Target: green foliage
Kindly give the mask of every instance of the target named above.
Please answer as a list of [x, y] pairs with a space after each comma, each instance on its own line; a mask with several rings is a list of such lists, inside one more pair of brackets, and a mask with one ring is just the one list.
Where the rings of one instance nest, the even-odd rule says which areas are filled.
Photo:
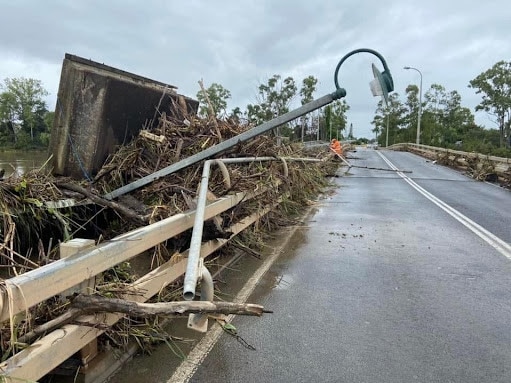
[[300, 90], [301, 101], [302, 105], [304, 105], [310, 102], [314, 99], [313, 94], [316, 90], [316, 86], [318, 82], [318, 79], [311, 75], [303, 79], [302, 83], [302, 87]]
[[354, 142], [352, 143], [355, 145], [364, 145], [369, 143], [369, 139], [362, 137], [363, 138], [359, 138]]
[[511, 149], [500, 147], [500, 134], [498, 129], [485, 129], [474, 124], [466, 130], [463, 136], [463, 139], [453, 144], [444, 145], [448, 148], [470, 152], [474, 152], [501, 157], [506, 157], [511, 158]]
[[17, 148], [26, 148], [32, 146], [37, 146], [41, 144], [38, 138], [41, 133], [49, 133], [48, 125], [49, 119], [45, 120], [47, 112], [46, 105], [43, 99], [48, 93], [42, 86], [41, 81], [33, 79], [19, 78], [10, 79], [6, 78], [0, 88], [0, 144], [7, 146], [13, 146]]
[[289, 112], [289, 106], [296, 94], [297, 88], [294, 80], [292, 77], [288, 77], [283, 80], [280, 75], [273, 75], [267, 82], [266, 84], [260, 84], [258, 88], [258, 103], [253, 105], [251, 104], [247, 105], [247, 116], [249, 121], [257, 125], [261, 124], [285, 113]]
[[[494, 116], [499, 127], [500, 141], [500, 146], [511, 146], [511, 62], [499, 61], [491, 68], [480, 74], [474, 79], [469, 82], [469, 87], [476, 89], [476, 94], [481, 94], [482, 98], [481, 102], [476, 108], [476, 110], [482, 110]], [[505, 139], [507, 136], [507, 142]]]
[[235, 107], [231, 112], [229, 116], [229, 118], [239, 123], [243, 115], [243, 113], [239, 107]]
[[426, 102], [423, 111], [423, 123], [421, 129], [421, 143], [437, 146], [448, 146], [462, 139], [465, 131], [474, 125], [474, 117], [468, 108], [461, 106], [461, 97], [456, 90], [447, 93], [445, 88], [438, 84], [432, 84], [430, 89], [426, 92], [425, 97]]
[[44, 132], [39, 135], [39, 140], [42, 146], [44, 147], [48, 147], [50, 142], [51, 134], [49, 133]]
[[333, 138], [342, 139], [343, 137], [343, 131], [345, 131], [347, 124], [347, 118], [346, 114], [350, 107], [347, 103], [345, 99], [337, 100], [332, 103], [324, 108], [323, 111], [322, 119], [324, 122], [324, 128], [320, 129], [324, 132], [322, 139], [329, 140]]
[[206, 95], [201, 89], [197, 94], [197, 98], [200, 103], [199, 115], [202, 117], [206, 117], [210, 114], [209, 109], [208, 98], [214, 113], [215, 117], [219, 118], [223, 114], [225, 114], [227, 106], [227, 100], [231, 98], [231, 93], [221, 85], [217, 83], [213, 83], [211, 86], [205, 89]]
[[389, 139], [389, 145], [399, 142], [410, 142], [412, 132], [408, 125], [407, 108], [399, 99], [399, 94], [396, 92], [389, 95], [387, 108], [383, 106], [382, 101], [379, 102], [377, 107], [376, 114], [372, 122], [376, 127], [372, 130], [378, 135], [378, 143], [383, 146], [386, 144], [387, 130], [387, 126], [389, 131], [388, 135]]
[[14, 144], [14, 148], [19, 150], [20, 149], [33, 148], [34, 146], [30, 134], [24, 131], [20, 131], [17, 135], [17, 138], [15, 143]]
[[48, 132], [51, 132], [51, 128], [52, 129], [55, 116], [55, 112], [53, 112], [47, 111], [44, 116], [43, 119]]
[[[316, 90], [316, 86], [318, 81], [315, 77], [310, 75], [302, 80], [302, 87], [299, 93], [301, 97], [301, 104], [304, 105], [314, 100], [314, 96], [313, 95]], [[297, 127], [300, 131], [300, 137], [302, 141], [307, 133], [311, 134], [317, 133], [317, 124], [314, 123], [314, 117], [312, 113], [308, 113], [310, 114], [305, 115], [300, 118], [300, 122]]]
[[261, 105], [257, 104], [251, 105], [253, 104], [249, 104], [248, 106], [247, 104], [247, 114], [248, 120], [254, 124], [255, 125], [259, 125], [266, 121], [270, 120], [272, 118], [271, 115], [267, 118], [267, 111], [262, 109], [264, 108]]
[[[448, 147], [463, 139], [465, 132], [474, 126], [474, 117], [468, 108], [461, 106], [461, 97], [457, 91], [447, 92], [443, 85], [433, 84], [426, 92], [422, 103], [421, 130], [420, 143], [428, 145]], [[373, 122], [376, 127], [372, 130], [377, 134], [379, 145], [385, 145], [387, 134], [386, 130], [388, 122], [389, 130], [389, 145], [401, 142], [416, 142], [417, 124], [419, 109], [419, 87], [410, 84], [406, 89], [406, 101], [402, 104], [397, 93], [390, 94], [389, 105], [386, 109], [379, 102]]]
[[[233, 109], [228, 117], [236, 121], [240, 121], [245, 115], [249, 122], [255, 125], [259, 125], [275, 118], [288, 112], [291, 104], [297, 95], [298, 90], [294, 79], [291, 77], [282, 78], [282, 76], [275, 74], [264, 83], [258, 86], [257, 95], [257, 102], [253, 104], [249, 104], [244, 112], [238, 107]], [[287, 124], [278, 128], [278, 135], [293, 138], [298, 138], [304, 134], [309, 134], [311, 139], [317, 135], [317, 128], [319, 124], [322, 135], [322, 139], [330, 135], [325, 130], [327, 126], [331, 127], [333, 135], [339, 137], [347, 124], [346, 113], [349, 107], [344, 100], [334, 102], [328, 109], [330, 114], [329, 123], [326, 123], [324, 114], [318, 117], [312, 113], [302, 117], [296, 125]], [[306, 104], [314, 100], [314, 94], [318, 81], [314, 76], [310, 75], [302, 80], [302, 85], [299, 91], [301, 105]]]
[[342, 137], [342, 133], [346, 128], [347, 124], [347, 120], [346, 113], [350, 108], [345, 99], [337, 100], [332, 103], [331, 114], [331, 125], [333, 130], [337, 136]]
[[511, 158], [511, 150], [510, 148], [506, 148], [500, 147], [499, 148], [495, 148], [490, 150], [487, 154], [494, 156], [506, 158]]

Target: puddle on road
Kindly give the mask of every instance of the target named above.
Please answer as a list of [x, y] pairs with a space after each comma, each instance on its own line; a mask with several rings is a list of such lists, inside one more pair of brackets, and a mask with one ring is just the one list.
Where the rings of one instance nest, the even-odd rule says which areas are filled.
[[260, 284], [270, 290], [286, 290], [290, 288], [294, 282], [294, 278], [290, 275], [286, 273], [284, 269], [279, 267], [275, 267], [268, 270]]

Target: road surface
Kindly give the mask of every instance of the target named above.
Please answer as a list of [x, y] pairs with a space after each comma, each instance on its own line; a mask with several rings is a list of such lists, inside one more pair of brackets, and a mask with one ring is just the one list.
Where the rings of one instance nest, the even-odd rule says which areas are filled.
[[[256, 350], [247, 348], [226, 333], [208, 344], [209, 333], [173, 376], [160, 380], [172, 382], [393, 382], [511, 382], [511, 192], [493, 185], [474, 181], [455, 171], [438, 165], [410, 153], [362, 149], [350, 154], [354, 165], [347, 175], [334, 179], [339, 187], [334, 194], [318, 202], [317, 210], [291, 240], [287, 251], [279, 257], [263, 277], [248, 301], [261, 304], [275, 312], [260, 318], [238, 317], [232, 321], [239, 335]], [[368, 169], [363, 167], [410, 170], [412, 174]]]

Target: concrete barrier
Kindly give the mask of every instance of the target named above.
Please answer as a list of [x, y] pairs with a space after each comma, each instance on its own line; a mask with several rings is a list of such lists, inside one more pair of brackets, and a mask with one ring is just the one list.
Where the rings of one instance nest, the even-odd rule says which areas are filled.
[[169, 104], [176, 105], [171, 111], [180, 119], [189, 113], [197, 113], [198, 101], [178, 94], [175, 86], [166, 84], [73, 55], [66, 54], [63, 62], [49, 152], [52, 157], [53, 174], [67, 176], [77, 179], [90, 178], [98, 171], [107, 157], [117, 145], [126, 144], [147, 123], [151, 126], [159, 105], [164, 106], [164, 110], [169, 110]]

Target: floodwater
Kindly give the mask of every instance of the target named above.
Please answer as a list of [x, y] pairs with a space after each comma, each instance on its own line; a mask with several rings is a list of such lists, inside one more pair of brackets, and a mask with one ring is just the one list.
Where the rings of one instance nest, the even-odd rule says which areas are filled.
[[11, 151], [7, 152], [0, 152], [0, 169], [5, 170], [4, 178], [13, 175], [20, 176], [31, 170], [40, 168], [45, 163], [48, 158], [48, 153], [45, 151], [30, 151], [26, 152], [20, 151]]

